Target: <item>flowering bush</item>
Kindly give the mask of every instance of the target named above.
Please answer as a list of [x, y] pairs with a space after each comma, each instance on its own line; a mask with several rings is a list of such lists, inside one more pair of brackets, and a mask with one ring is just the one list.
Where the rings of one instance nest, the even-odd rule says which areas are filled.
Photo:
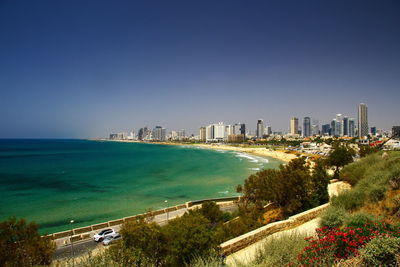
[[378, 222], [374, 223], [370, 222], [360, 228], [348, 227], [342, 229], [325, 227], [316, 229], [317, 233], [316, 237], [309, 237], [306, 239], [309, 243], [298, 256], [298, 260], [301, 264], [306, 266], [323, 265], [329, 265], [342, 259], [346, 259], [352, 256], [356, 256], [359, 254], [358, 250], [375, 237], [380, 236], [400, 237], [400, 230], [398, 226], [394, 226], [383, 222]]

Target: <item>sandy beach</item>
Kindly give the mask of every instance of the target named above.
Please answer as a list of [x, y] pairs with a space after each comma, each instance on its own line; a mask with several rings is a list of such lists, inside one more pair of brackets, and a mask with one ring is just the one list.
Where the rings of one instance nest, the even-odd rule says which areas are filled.
[[233, 146], [224, 144], [214, 144], [216, 143], [209, 144], [201, 143], [195, 144], [191, 144], [175, 142], [147, 142], [128, 140], [113, 140], [103, 139], [102, 141], [113, 141], [117, 142], [136, 143], [161, 144], [159, 145], [175, 145], [192, 146], [204, 148], [206, 149], [223, 150], [235, 151], [254, 155], [264, 157], [270, 157], [287, 162], [288, 162], [297, 157], [294, 153], [286, 153], [285, 151], [275, 150], [268, 149], [262, 146], [258, 147], [237, 146]]
[[287, 153], [283, 151], [276, 151], [268, 149], [264, 147], [255, 148], [253, 147], [247, 147], [233, 146], [221, 144], [197, 144], [193, 146], [195, 146], [210, 149], [222, 150], [237, 151], [239, 152], [251, 154], [263, 157], [270, 157], [281, 160], [287, 162], [288, 162], [297, 157], [295, 154]]

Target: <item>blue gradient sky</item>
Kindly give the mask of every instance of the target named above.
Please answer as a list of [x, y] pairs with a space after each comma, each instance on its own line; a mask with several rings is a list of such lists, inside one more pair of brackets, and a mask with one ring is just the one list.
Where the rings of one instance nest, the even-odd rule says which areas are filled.
[[223, 121], [227, 123], [244, 122], [253, 130], [257, 119], [261, 118], [275, 130], [288, 130], [290, 117], [310, 116], [324, 123], [330, 121], [338, 112], [356, 118], [357, 104], [364, 101], [369, 107], [370, 125], [385, 129], [400, 124], [400, 1], [310, 1], [116, 1], [0, 1], [0, 137], [70, 138], [101, 137], [113, 132], [148, 126], [162, 125], [169, 130], [184, 128], [196, 134], [199, 126], [214, 122]]

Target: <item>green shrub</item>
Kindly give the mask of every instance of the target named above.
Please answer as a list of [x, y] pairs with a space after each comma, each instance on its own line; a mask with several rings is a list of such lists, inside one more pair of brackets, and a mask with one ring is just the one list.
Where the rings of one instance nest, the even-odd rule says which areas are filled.
[[400, 262], [396, 261], [396, 254], [399, 255], [400, 253], [400, 238], [390, 237], [384, 236], [380, 236], [375, 238], [369, 242], [367, 244], [364, 248], [360, 250], [360, 255], [364, 263], [368, 266], [396, 266], [396, 264], [400, 264]]
[[206, 257], [208, 258], [200, 257], [195, 257], [193, 261], [190, 265], [186, 265], [186, 266], [195, 267], [220, 267], [225, 266], [224, 264], [225, 258], [221, 256], [214, 256], [212, 257]]
[[338, 227], [342, 226], [347, 217], [348, 216], [346, 212], [343, 208], [334, 206], [330, 206], [327, 210], [322, 213], [320, 217], [320, 227], [327, 227], [331, 228]]
[[346, 191], [342, 193], [338, 196], [332, 198], [331, 202], [333, 206], [344, 209], [344, 210], [348, 211], [352, 211], [357, 209], [362, 206], [362, 205], [364, 201], [364, 192], [361, 190], [357, 190], [357, 188], [354, 188], [354, 189]]
[[297, 256], [303, 249], [307, 245], [306, 236], [305, 234], [301, 234], [297, 232], [292, 232], [290, 233], [285, 233], [281, 235], [273, 237], [268, 238], [263, 244], [262, 248], [257, 251], [257, 255], [255, 260], [248, 265], [250, 266], [286, 266], [290, 264], [294, 265], [297, 261]]
[[373, 223], [377, 221], [377, 219], [372, 215], [368, 213], [362, 212], [359, 212], [346, 216], [344, 220], [344, 225], [345, 227], [362, 228], [366, 225], [372, 224]]
[[386, 193], [388, 187], [384, 185], [381, 185], [377, 184], [375, 185], [371, 185], [371, 186], [367, 193], [368, 199], [369, 200], [373, 202], [377, 202], [381, 200], [385, 197], [385, 193]]
[[341, 170], [340, 174], [340, 178], [343, 180], [349, 182], [353, 187], [360, 180], [364, 178], [367, 173], [369, 172], [369, 168], [374, 165], [381, 161], [381, 157], [377, 154], [373, 154], [368, 156], [357, 162], [352, 163], [347, 165]]

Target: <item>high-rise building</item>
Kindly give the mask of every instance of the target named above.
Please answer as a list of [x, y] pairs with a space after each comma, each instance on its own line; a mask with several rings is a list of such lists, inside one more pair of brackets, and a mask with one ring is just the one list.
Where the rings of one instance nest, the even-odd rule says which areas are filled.
[[336, 136], [336, 120], [335, 118], [331, 121], [330, 134], [332, 136]]
[[227, 139], [226, 132], [226, 127], [223, 122], [220, 122], [216, 124], [212, 124], [206, 127], [206, 141], [208, 142], [223, 141]]
[[375, 136], [377, 132], [377, 131], [376, 127], [371, 127], [370, 131], [371, 135]]
[[206, 140], [207, 142], [211, 142], [214, 141], [214, 126], [212, 123], [210, 126], [209, 124], [206, 128]]
[[311, 135], [314, 136], [315, 136], [320, 134], [319, 125], [319, 121], [316, 119], [312, 119], [311, 131]]
[[239, 123], [237, 123], [233, 125], [233, 133], [231, 133], [235, 135], [242, 134], [244, 135], [245, 133], [245, 124]]
[[342, 120], [342, 136], [349, 136], [349, 120], [347, 116], [344, 116]]
[[230, 135], [234, 134], [234, 129], [233, 125], [226, 125], [225, 128], [225, 135], [226, 137]]
[[166, 139], [166, 129], [160, 126], [156, 126], [153, 130], [153, 140], [158, 141], [165, 141]]
[[336, 117], [335, 135], [336, 136], [343, 136], [342, 127], [343, 129], [343, 118], [342, 114], [337, 114]]
[[223, 122], [219, 122], [218, 124], [214, 124], [214, 140], [217, 141], [221, 141], [225, 140], [226, 135], [225, 134], [225, 126]]
[[290, 134], [293, 135], [297, 135], [299, 130], [298, 128], [299, 128], [298, 122], [298, 118], [294, 117], [291, 118], [290, 127]]
[[330, 124], [325, 124], [323, 125], [322, 126], [322, 135], [326, 135], [324, 136], [330, 135]]
[[368, 129], [369, 131], [368, 124], [368, 108], [366, 104], [362, 103], [360, 103], [358, 107], [358, 134], [360, 138], [361, 138], [368, 135]]
[[206, 127], [200, 127], [199, 133], [199, 137], [200, 141], [204, 141], [202, 142], [206, 141]]
[[311, 133], [311, 121], [310, 117], [304, 117], [303, 120], [303, 137], [309, 137]]
[[262, 138], [264, 134], [264, 124], [262, 119], [259, 119], [257, 122], [256, 137], [258, 138]]
[[351, 137], [355, 137], [356, 132], [355, 131], [355, 122], [354, 118], [349, 118], [348, 123], [348, 136]]
[[392, 138], [400, 138], [400, 126], [393, 126], [392, 129]]
[[145, 137], [148, 131], [148, 128], [146, 127], [142, 128], [140, 128], [138, 134], [138, 140], [143, 140]]
[[267, 135], [271, 135], [272, 133], [272, 127], [270, 126], [266, 126], [265, 131], [265, 132]]

